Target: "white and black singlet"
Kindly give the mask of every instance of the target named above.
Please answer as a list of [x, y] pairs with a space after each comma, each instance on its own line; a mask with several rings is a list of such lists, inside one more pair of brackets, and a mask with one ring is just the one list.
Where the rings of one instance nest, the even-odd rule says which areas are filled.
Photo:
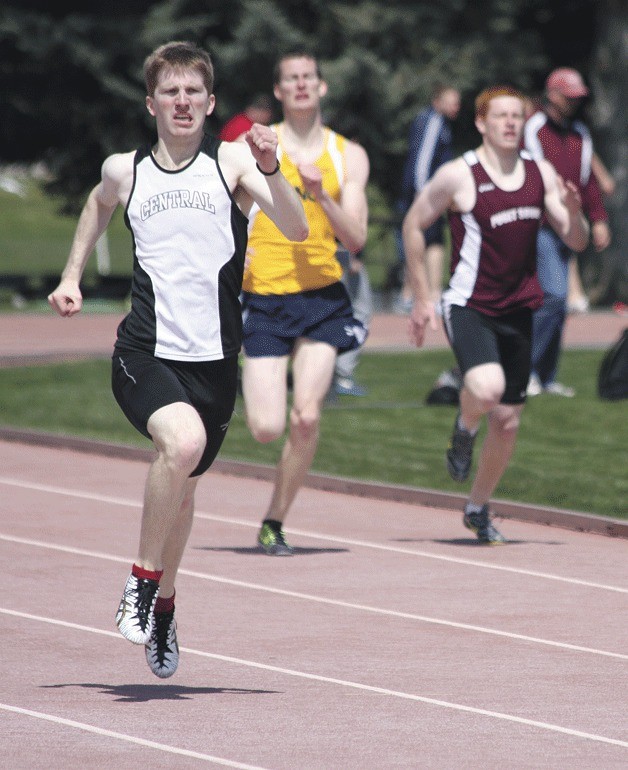
[[134, 161], [134, 180], [125, 213], [125, 221], [132, 233], [134, 257], [130, 312], [118, 327], [117, 349], [147, 352], [159, 358], [185, 362], [214, 361], [238, 355], [241, 343], [241, 308], [239, 299], [247, 241], [247, 219], [236, 204], [225, 182], [217, 160], [219, 141], [207, 135], [194, 158], [183, 168], [171, 172], [159, 166], [148, 147], [137, 150]]

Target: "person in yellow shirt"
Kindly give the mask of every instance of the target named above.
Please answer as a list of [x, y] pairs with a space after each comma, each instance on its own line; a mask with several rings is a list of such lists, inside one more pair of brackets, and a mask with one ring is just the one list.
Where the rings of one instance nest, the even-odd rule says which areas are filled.
[[291, 362], [293, 381], [293, 401], [289, 414], [289, 429], [278, 465], [273, 492], [258, 535], [259, 548], [271, 555], [291, 555], [293, 550], [286, 541], [281, 525], [312, 463], [318, 443], [321, 410], [332, 381], [337, 353], [361, 346], [368, 331], [354, 318], [349, 296], [341, 281], [342, 269], [335, 256], [338, 240], [350, 253], [358, 253], [366, 243], [368, 212], [366, 190], [370, 167], [364, 148], [322, 125], [321, 100], [328, 91], [315, 56], [301, 50], [282, 56], [275, 65], [273, 94], [282, 105], [283, 121], [273, 127], [278, 137], [277, 157], [283, 174], [300, 194], [309, 226], [309, 237], [299, 244], [288, 240], [262, 211], [252, 209], [249, 220], [248, 262], [243, 283], [243, 345], [244, 353], [242, 381], [247, 423], [254, 438], [263, 444], [284, 436], [287, 420], [287, 373]]

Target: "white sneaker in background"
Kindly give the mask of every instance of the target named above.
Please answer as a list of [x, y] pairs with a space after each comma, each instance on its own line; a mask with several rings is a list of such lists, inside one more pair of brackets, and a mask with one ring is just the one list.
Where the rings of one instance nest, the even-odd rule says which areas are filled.
[[535, 374], [530, 376], [526, 392], [527, 396], [533, 397], [538, 395], [543, 392], [543, 388], [539, 379]]
[[543, 392], [563, 397], [571, 398], [575, 396], [575, 390], [558, 382], [550, 383], [543, 388]]
[[571, 314], [583, 314], [588, 312], [590, 308], [590, 304], [588, 299], [585, 295], [576, 299], [571, 300], [568, 304], [567, 311]]

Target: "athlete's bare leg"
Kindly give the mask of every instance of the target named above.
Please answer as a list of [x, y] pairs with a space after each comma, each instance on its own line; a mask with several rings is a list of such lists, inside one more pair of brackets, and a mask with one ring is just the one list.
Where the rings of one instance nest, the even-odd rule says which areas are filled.
[[275, 440], [283, 435], [286, 428], [288, 356], [276, 357], [244, 357], [242, 380], [247, 425], [254, 439], [262, 443], [267, 443]]
[[[191, 511], [193, 507], [193, 491], [196, 484], [188, 478], [198, 464], [205, 448], [206, 438], [205, 428], [196, 410], [188, 404], [179, 402], [158, 409], [149, 419], [148, 428], [159, 455], [150, 467], [146, 483], [138, 555], [135, 564], [149, 570], [161, 570], [167, 567], [170, 574], [170, 581], [174, 579], [171, 566], [166, 564], [166, 556], [176, 561], [178, 551], [184, 547], [191, 524]], [[175, 526], [182, 526], [181, 532], [175, 532]]]
[[180, 563], [192, 528], [194, 512], [194, 495], [199, 476], [186, 480], [183, 499], [171, 528], [162, 552], [163, 574], [160, 581], [160, 596], [165, 598], [173, 595], [175, 591], [175, 582]]
[[505, 388], [505, 377], [502, 367], [496, 363], [487, 363], [472, 368], [465, 374], [463, 387], [460, 393], [460, 413], [462, 422], [465, 429], [471, 432], [476, 431], [483, 416], [487, 414], [499, 404]]
[[[301, 338], [297, 342], [293, 355], [292, 369], [293, 375], [293, 403], [290, 413], [289, 431], [277, 469], [274, 489], [265, 518], [283, 522], [286, 515], [312, 463], [318, 443], [320, 417], [322, 406], [331, 384], [336, 358], [336, 349], [326, 343]], [[285, 384], [287, 363], [281, 359], [245, 358], [243, 383], [247, 414], [247, 421], [254, 437], [259, 441], [270, 440], [279, 436], [279, 428], [285, 426], [286, 397]], [[279, 378], [284, 384], [278, 398], [276, 388], [281, 388]], [[281, 413], [278, 408], [280, 399], [283, 406]]]
[[507, 468], [515, 447], [523, 404], [517, 405], [511, 405], [499, 404], [488, 415], [488, 429], [482, 448], [476, 473], [472, 486], [468, 502], [479, 505], [483, 505], [488, 502]]

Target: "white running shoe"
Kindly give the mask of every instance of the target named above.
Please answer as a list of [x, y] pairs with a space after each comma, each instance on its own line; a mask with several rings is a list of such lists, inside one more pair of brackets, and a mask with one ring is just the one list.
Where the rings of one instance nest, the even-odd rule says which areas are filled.
[[179, 661], [179, 651], [176, 632], [176, 623], [173, 611], [154, 613], [154, 621], [151, 636], [145, 647], [146, 660], [152, 672], [159, 678], [169, 678], [176, 672]]
[[155, 580], [150, 579], [138, 578], [131, 573], [128, 577], [116, 616], [116, 623], [123, 636], [134, 644], [146, 644], [151, 637], [153, 622], [153, 612], [160, 584]]

